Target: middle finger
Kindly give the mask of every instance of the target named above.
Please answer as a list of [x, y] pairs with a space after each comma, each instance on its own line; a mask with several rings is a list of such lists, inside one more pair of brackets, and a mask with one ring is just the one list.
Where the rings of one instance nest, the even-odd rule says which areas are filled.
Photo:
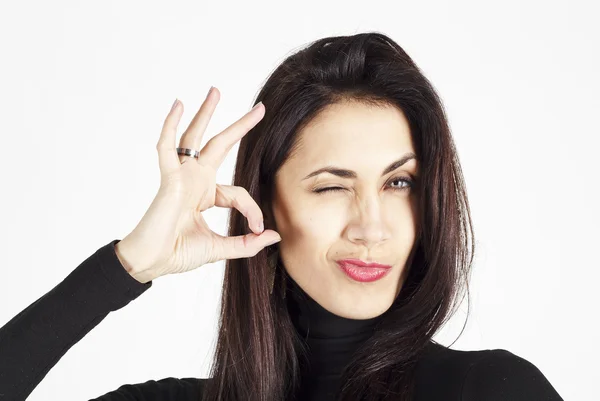
[[[215, 110], [217, 104], [220, 98], [220, 94], [216, 87], [212, 87], [198, 111], [181, 137], [179, 147], [197, 150], [201, 144], [203, 135]], [[180, 162], [191, 156], [180, 155]]]

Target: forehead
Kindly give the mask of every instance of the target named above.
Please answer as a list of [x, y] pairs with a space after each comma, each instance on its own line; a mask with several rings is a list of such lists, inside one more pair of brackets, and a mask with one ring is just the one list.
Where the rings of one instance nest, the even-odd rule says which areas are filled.
[[400, 109], [389, 105], [374, 106], [362, 104], [355, 102], [346, 102], [329, 105], [299, 133], [299, 145], [295, 153], [286, 163], [299, 173], [326, 164], [334, 164], [346, 168], [353, 168], [357, 170], [370, 167], [380, 172], [382, 166], [386, 165], [395, 160], [405, 153], [414, 150], [408, 122]]

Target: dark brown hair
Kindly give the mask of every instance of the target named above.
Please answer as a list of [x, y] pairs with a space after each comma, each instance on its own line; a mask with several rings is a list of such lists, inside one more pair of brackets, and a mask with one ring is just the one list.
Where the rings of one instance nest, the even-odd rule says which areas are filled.
[[[235, 169], [233, 185], [244, 187], [262, 209], [265, 219], [265, 227], [274, 229], [271, 206], [276, 172], [298, 145], [298, 134], [325, 106], [348, 99], [370, 105], [391, 105], [401, 110], [408, 121], [419, 165], [419, 182], [417, 186], [419, 232], [405, 281], [399, 294], [372, 336], [358, 352], [343, 374], [338, 400], [410, 400], [412, 396], [415, 364], [421, 351], [435, 333], [452, 315], [459, 305], [468, 282], [474, 253], [474, 236], [464, 180], [443, 104], [432, 85], [402, 48], [387, 36], [377, 32], [322, 38], [288, 57], [275, 69], [258, 94], [256, 102], [262, 101], [266, 109], [264, 118], [241, 139]], [[204, 387], [203, 401], [275, 401], [292, 400], [299, 384], [300, 359], [305, 356], [305, 350], [291, 322], [281, 291], [286, 269], [276, 269], [274, 293], [269, 295], [268, 247], [252, 257], [226, 260], [217, 346], [210, 376]], [[228, 235], [234, 236], [252, 233], [245, 218], [237, 209], [232, 209]]]

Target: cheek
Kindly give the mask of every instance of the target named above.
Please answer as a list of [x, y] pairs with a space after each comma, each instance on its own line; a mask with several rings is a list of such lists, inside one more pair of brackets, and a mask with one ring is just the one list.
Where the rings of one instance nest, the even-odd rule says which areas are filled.
[[296, 248], [298, 247], [305, 248], [312, 243], [317, 243], [325, 244], [330, 243], [332, 239], [339, 231], [339, 225], [343, 214], [341, 208], [334, 209], [315, 205], [297, 197], [293, 199], [288, 197], [284, 202], [279, 202], [274, 211], [277, 224], [277, 230], [288, 245]]
[[322, 275], [322, 271], [327, 260], [328, 251], [337, 240], [336, 230], [330, 225], [317, 213], [311, 213], [310, 210], [300, 209], [295, 212], [292, 219], [288, 220], [288, 231], [284, 241], [281, 242], [280, 248], [282, 260], [288, 271], [296, 281], [305, 287], [315, 285], [311, 283], [313, 277]]
[[391, 232], [390, 233], [392, 240], [396, 245], [394, 247], [400, 254], [406, 256], [412, 248], [416, 239], [417, 233], [417, 217], [410, 205], [405, 204], [402, 207], [396, 208], [394, 212], [386, 214], [386, 226], [390, 228]]
[[405, 202], [392, 205], [388, 207], [382, 217], [388, 225], [390, 227], [396, 232], [407, 239], [410, 239], [411, 232], [415, 231], [417, 224], [417, 216], [415, 208], [411, 203]]
[[339, 210], [336, 215], [332, 212], [328, 213], [322, 209], [316, 208], [299, 208], [296, 213], [290, 221], [290, 227], [292, 230], [291, 236], [295, 241], [304, 243], [308, 245], [313, 244], [320, 244], [325, 245], [330, 243], [339, 237], [341, 219]]

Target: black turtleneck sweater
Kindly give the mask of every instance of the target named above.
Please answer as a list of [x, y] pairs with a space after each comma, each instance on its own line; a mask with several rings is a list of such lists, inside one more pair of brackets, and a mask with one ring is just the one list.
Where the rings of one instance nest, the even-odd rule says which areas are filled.
[[[99, 249], [84, 261], [61, 282], [14, 317], [0, 329], [0, 401], [12, 401], [25, 400], [51, 369], [67, 351], [105, 318], [108, 314], [125, 306], [151, 287], [152, 282], [140, 283], [126, 272], [116, 255], [114, 246], [120, 240], [114, 240]], [[562, 401], [561, 397], [536, 366], [511, 352], [502, 349], [467, 351], [452, 350], [431, 341], [417, 364], [416, 377], [415, 401]], [[365, 320], [346, 319], [329, 312], [312, 299], [292, 280], [288, 280], [288, 310], [295, 326], [308, 345], [310, 370], [301, 379], [300, 400], [319, 401], [333, 400], [333, 394], [339, 385], [341, 371], [353, 353], [371, 334], [380, 316]], [[107, 401], [199, 401], [206, 379], [170, 377], [136, 384], [125, 384], [102, 395], [90, 394], [90, 400]]]
[[302, 385], [298, 400], [333, 400], [336, 391], [340, 384], [342, 370], [349, 362], [353, 354], [373, 333], [374, 327], [383, 315], [364, 320], [359, 320], [344, 318], [329, 312], [306, 293], [292, 278], [288, 276], [286, 292], [287, 307], [293, 324], [308, 347], [309, 353], [308, 365], [310, 369], [303, 373], [301, 380]]

